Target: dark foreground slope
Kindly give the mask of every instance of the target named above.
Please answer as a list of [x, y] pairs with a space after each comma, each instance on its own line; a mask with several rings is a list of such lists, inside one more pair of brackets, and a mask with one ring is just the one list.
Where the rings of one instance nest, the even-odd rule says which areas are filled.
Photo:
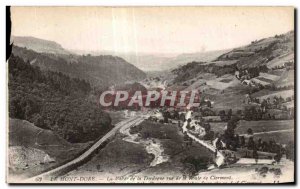
[[25, 120], [15, 119], [9, 119], [9, 135], [8, 158], [9, 162], [8, 166], [9, 170], [9, 175], [13, 177], [23, 178], [27, 178], [41, 173], [46, 170], [61, 164], [74, 158], [86, 148], [90, 144], [86, 143], [76, 144], [70, 143], [59, 136], [50, 130], [48, 130], [37, 127], [33, 124]]

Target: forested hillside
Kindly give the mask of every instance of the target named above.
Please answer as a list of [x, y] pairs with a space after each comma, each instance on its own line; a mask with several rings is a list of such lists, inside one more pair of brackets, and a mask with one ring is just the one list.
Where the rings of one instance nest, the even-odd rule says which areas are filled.
[[9, 72], [9, 80], [8, 84], [9, 92], [9, 117], [14, 118], [23, 119], [33, 123], [38, 127], [52, 130], [52, 131], [71, 142], [84, 142], [93, 140], [106, 133], [111, 127], [111, 120], [108, 114], [100, 110], [96, 103], [90, 100], [89, 93], [91, 89], [91, 85], [82, 79], [72, 78], [61, 73], [50, 71], [42, 71], [39, 67], [31, 65], [29, 62], [25, 62], [20, 58], [12, 54], [8, 62]]
[[13, 48], [13, 54], [21, 58], [26, 62], [28, 61], [32, 65], [37, 66], [41, 68], [41, 70], [48, 70], [62, 73], [67, 75], [73, 78], [78, 78], [83, 79], [91, 83], [92, 86], [98, 89], [102, 89], [109, 86], [122, 83], [126, 81], [134, 81], [144, 79], [146, 76], [146, 74], [131, 64], [127, 62], [123, 59], [119, 57], [108, 55], [97, 56], [68, 54], [69, 55], [59, 54], [39, 53], [29, 49], [21, 47], [15, 46]]

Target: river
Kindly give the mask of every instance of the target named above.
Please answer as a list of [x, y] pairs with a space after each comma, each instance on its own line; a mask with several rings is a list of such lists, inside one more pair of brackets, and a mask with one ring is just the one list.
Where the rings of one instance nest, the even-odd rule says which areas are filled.
[[154, 155], [154, 158], [150, 164], [151, 167], [155, 166], [164, 162], [166, 162], [169, 160], [169, 156], [165, 155], [163, 146], [160, 141], [160, 140], [152, 138], [153, 139], [143, 139], [136, 134], [131, 134], [130, 132], [130, 128], [132, 127], [125, 127], [127, 128], [123, 128], [119, 131], [123, 134], [126, 135], [123, 139], [124, 141], [137, 144], [140, 144], [144, 146], [147, 153]]

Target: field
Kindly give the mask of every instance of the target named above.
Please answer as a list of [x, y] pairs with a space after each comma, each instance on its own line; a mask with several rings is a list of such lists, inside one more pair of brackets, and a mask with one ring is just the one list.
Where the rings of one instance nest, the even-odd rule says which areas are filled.
[[291, 102], [287, 102], [282, 104], [282, 105], [287, 107], [288, 108], [294, 108], [295, 102], [293, 99]]
[[225, 122], [210, 122], [211, 128], [211, 130], [215, 132], [216, 133], [220, 133], [220, 134], [224, 133], [225, 126], [228, 124]]
[[280, 96], [285, 99], [288, 97], [292, 97], [294, 94], [294, 90], [275, 91], [265, 90], [265, 89], [258, 92], [251, 95], [254, 98], [259, 98], [261, 100], [269, 98], [271, 98], [276, 97], [274, 96], [280, 97]]
[[256, 140], [260, 138], [264, 141], [274, 140], [277, 143], [283, 144], [287, 144], [291, 141], [294, 142], [294, 132], [293, 130], [291, 131], [282, 132], [272, 133], [265, 133], [259, 134], [254, 136], [255, 141]]
[[[246, 98], [246, 94], [248, 94], [249, 88], [249, 87], [244, 85], [240, 83], [236, 83], [236, 84], [225, 89], [221, 92], [219, 90], [219, 94], [213, 95], [208, 95], [213, 102], [212, 105], [214, 111], [218, 112], [221, 110], [227, 110], [231, 108], [234, 111], [241, 109], [243, 109], [243, 102]], [[235, 82], [233, 83], [237, 82], [235, 80], [230, 83]]]
[[[282, 144], [286, 144], [290, 141], [294, 140], [294, 128], [294, 120], [278, 120], [256, 121], [247, 121], [241, 120], [243, 121], [240, 121], [235, 131], [235, 133], [240, 134], [247, 134], [248, 127], [249, 128], [253, 129], [253, 133], [260, 133], [254, 135], [254, 139], [257, 140], [258, 138], [262, 138], [262, 140], [270, 141], [268, 140], [273, 139], [277, 142]], [[214, 132], [223, 133], [224, 129], [227, 124], [226, 122], [210, 122], [211, 128]], [[278, 131], [279, 132], [274, 132], [274, 131]], [[272, 133], [267, 133], [270, 132]]]
[[[264, 132], [282, 130], [294, 129], [294, 120], [270, 120], [252, 121], [248, 121], [242, 120], [240, 121], [239, 121], [238, 125], [235, 131], [240, 134], [245, 134], [247, 133], [247, 129], [250, 128], [252, 129], [254, 133], [260, 132]], [[219, 132], [224, 130], [224, 127], [228, 124], [225, 122], [210, 122], [211, 127], [213, 131]]]
[[235, 86], [238, 85], [239, 81], [232, 75], [227, 74], [220, 77], [212, 80], [208, 80], [206, 84], [212, 88], [218, 89], [219, 90], [223, 90], [231, 86]]
[[293, 86], [295, 81], [294, 82], [295, 78], [295, 74], [294, 76], [295, 70], [287, 70], [289, 71], [285, 71], [281, 76], [279, 80], [275, 82], [275, 85], [278, 87]]
[[260, 72], [262, 73], [258, 74], [260, 75], [258, 76], [269, 80], [270, 81], [275, 81], [279, 79], [280, 77], [279, 76], [267, 73]]
[[289, 54], [284, 54], [280, 56], [273, 59], [274, 60], [269, 61], [267, 65], [269, 68], [273, 68], [277, 66], [284, 66], [285, 63], [289, 61], [294, 61], [294, 53], [287, 53]]
[[252, 129], [254, 133], [259, 132], [264, 132], [280, 130], [294, 129], [294, 120], [267, 120], [265, 121], [240, 121], [240, 122], [236, 130], [236, 132], [241, 134], [245, 134], [247, 133], [247, 129], [250, 128]]
[[258, 78], [260, 77], [256, 78], [252, 78], [251, 81], [253, 81], [255, 83], [260, 84], [264, 86], [272, 84], [268, 81], [266, 81], [262, 78]]
[[258, 77], [250, 79], [254, 82], [257, 83], [258, 83], [265, 86], [266, 85], [270, 85], [274, 83], [275, 82], [280, 79], [280, 76], [279, 76], [275, 74], [273, 74], [261, 72]]
[[141, 171], [147, 167], [151, 161], [152, 157], [150, 154], [147, 154], [146, 150], [140, 145], [132, 143], [124, 142], [121, 135], [119, 135], [109, 143], [93, 157], [90, 161], [67, 174], [73, 176], [96, 176], [105, 179], [105, 180], [101, 182], [105, 182], [108, 177], [124, 176], [130, 174]]

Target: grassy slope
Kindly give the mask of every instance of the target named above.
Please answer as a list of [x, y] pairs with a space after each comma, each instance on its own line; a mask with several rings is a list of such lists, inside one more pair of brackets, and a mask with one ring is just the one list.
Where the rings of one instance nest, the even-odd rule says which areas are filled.
[[[279, 36], [262, 39], [243, 47], [237, 48], [218, 57], [216, 61], [206, 63], [194, 62], [181, 67], [174, 71], [177, 75], [174, 85], [181, 85], [186, 82], [190, 86], [186, 89], [200, 89], [206, 95], [210, 97], [214, 102], [213, 106], [217, 111], [230, 108], [235, 110], [243, 108], [242, 102], [245, 98], [245, 94], [249, 93], [249, 88], [239, 83], [231, 81], [228, 84], [224, 75], [219, 78], [213, 77], [207, 78], [203, 77], [209, 69], [207, 71], [203, 68], [200, 69], [200, 66], [206, 65], [208, 66], [214, 64], [220, 66], [230, 64], [236, 64], [238, 68], [246, 68], [266, 65], [270, 68], [273, 65], [277, 65], [279, 61], [283, 62], [283, 57], [291, 57], [287, 60], [293, 60], [294, 48], [293, 40], [294, 36], [293, 32], [289, 32]], [[270, 70], [270, 73], [261, 73], [260, 76], [255, 79], [259, 81], [269, 84], [273, 83], [278, 87], [289, 86], [294, 84], [294, 70]], [[269, 94], [273, 92], [269, 90], [263, 90]], [[202, 85], [205, 81], [207, 85]]]
[[58, 165], [64, 162], [72, 159], [86, 148], [88, 144], [84, 143], [82, 144], [72, 144], [68, 142], [56, 135], [51, 131], [42, 129], [35, 126], [31, 123], [27, 121], [23, 120], [14, 119], [10, 119], [9, 130], [9, 146], [19, 146], [27, 148], [32, 148], [41, 150], [48, 154], [50, 157], [55, 159], [55, 162], [50, 164], [40, 164], [40, 162], [36, 162], [36, 166], [25, 169], [9, 169], [9, 173], [12, 176], [16, 176], [24, 178], [30, 177], [41, 173], [50, 168]]
[[243, 102], [246, 98], [246, 94], [248, 94], [249, 88], [249, 87], [244, 85], [240, 83], [236, 83], [236, 85], [228, 88], [224, 90], [222, 94], [219, 93], [211, 97], [211, 100], [214, 101], [213, 108], [215, 110], [218, 112], [219, 110], [230, 109], [230, 108], [233, 110], [243, 109]]

